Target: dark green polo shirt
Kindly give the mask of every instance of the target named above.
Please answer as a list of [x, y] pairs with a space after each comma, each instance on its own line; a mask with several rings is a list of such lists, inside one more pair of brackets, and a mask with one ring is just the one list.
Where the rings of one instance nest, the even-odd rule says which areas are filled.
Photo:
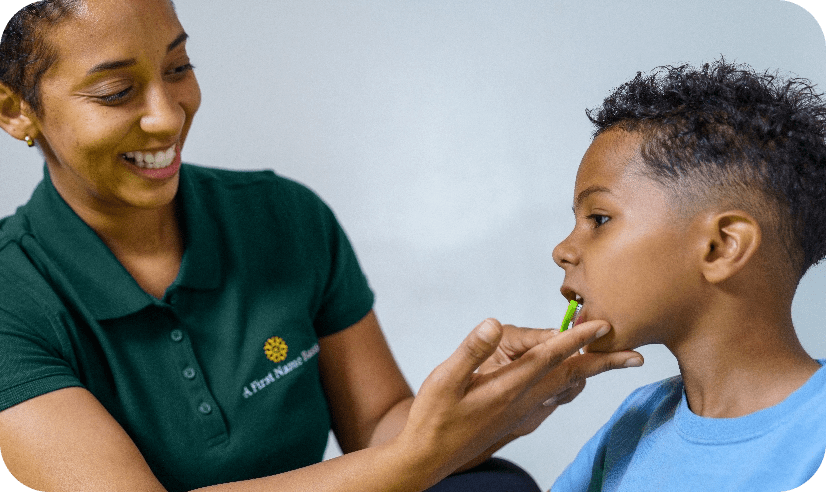
[[370, 311], [374, 299], [349, 243], [328, 207], [307, 188], [269, 172], [236, 172], [183, 165], [178, 198], [186, 247], [179, 275], [161, 301], [144, 292], [94, 232], [66, 205], [46, 176], [26, 205], [0, 223], [0, 410], [61, 387], [81, 386], [93, 393], [131, 436], [161, 482], [172, 491], [270, 475], [318, 462], [322, 457], [330, 427], [330, 418], [318, 371], [318, 339], [354, 324]]

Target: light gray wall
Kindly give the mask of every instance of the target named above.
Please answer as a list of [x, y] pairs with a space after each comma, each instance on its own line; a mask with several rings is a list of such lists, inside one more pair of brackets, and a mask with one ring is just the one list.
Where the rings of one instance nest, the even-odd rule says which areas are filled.
[[[558, 292], [563, 273], [553, 263], [550, 252], [574, 224], [570, 208], [575, 170], [589, 143], [591, 128], [583, 112], [633, 75], [662, 64], [699, 63], [725, 55], [728, 59], [805, 76], [826, 87], [826, 41], [814, 18], [799, 6], [779, 0], [610, 1], [356, 0], [345, 2], [318, 1], [177, 0], [177, 11], [191, 38], [187, 44], [205, 97], [184, 152], [185, 160], [210, 166], [243, 169], [269, 168], [308, 184], [329, 202], [350, 235], [378, 298], [376, 308], [401, 367], [414, 387], [451, 351], [474, 325], [489, 315], [522, 326], [557, 326], [566, 304]], [[499, 455], [515, 460], [531, 472], [546, 488], [632, 389], [678, 372], [673, 357], [660, 347], [645, 347], [646, 367], [598, 376], [576, 401], [560, 409], [536, 433], [506, 447]], [[4, 134], [0, 140], [0, 215], [7, 215], [26, 200], [42, 173], [40, 156]], [[811, 270], [799, 288], [793, 315], [803, 343], [814, 357], [826, 357], [823, 320], [826, 316], [826, 265]]]

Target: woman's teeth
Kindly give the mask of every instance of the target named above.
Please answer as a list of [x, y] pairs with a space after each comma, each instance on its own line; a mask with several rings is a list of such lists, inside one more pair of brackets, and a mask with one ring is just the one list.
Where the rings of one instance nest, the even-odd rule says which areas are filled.
[[169, 166], [174, 160], [176, 153], [175, 144], [165, 151], [159, 151], [154, 153], [150, 152], [135, 151], [122, 154], [125, 158], [132, 161], [137, 166], [142, 168], [157, 169], [161, 169]]

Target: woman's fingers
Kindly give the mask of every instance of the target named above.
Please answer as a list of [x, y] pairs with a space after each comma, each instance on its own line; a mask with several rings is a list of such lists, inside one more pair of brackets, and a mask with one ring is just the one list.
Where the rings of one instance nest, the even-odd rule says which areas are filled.
[[[516, 360], [494, 371], [485, 373], [477, 383], [496, 382], [495, 386], [505, 391], [516, 392], [524, 391], [527, 398], [528, 405], [537, 404], [558, 396], [570, 388], [582, 385], [587, 378], [609, 370], [625, 367], [631, 367], [628, 360], [638, 360], [641, 364], [642, 356], [635, 352], [630, 351], [611, 353], [594, 353], [578, 354], [579, 349], [610, 332], [610, 326], [602, 320], [579, 324], [575, 329], [560, 333], [548, 330], [552, 335], [544, 341], [529, 349]], [[513, 332], [506, 332], [506, 336], [513, 336]]]
[[580, 324], [576, 329], [568, 330], [564, 332], [552, 332], [555, 335], [537, 347], [544, 347], [539, 353], [541, 355], [540, 362], [550, 366], [556, 366], [583, 347], [610, 332], [610, 325], [603, 321], [594, 321]]
[[516, 359], [532, 348], [546, 341], [558, 333], [554, 330], [516, 327], [512, 325], [503, 325], [503, 336], [498, 349], [511, 360]]
[[641, 355], [632, 351], [611, 353], [592, 353], [578, 354], [569, 358], [552, 370], [540, 381], [535, 384], [531, 392], [531, 400], [544, 401], [546, 406], [564, 404], [569, 402], [579, 394], [584, 387], [585, 381], [589, 378], [606, 371], [628, 367], [635, 367], [641, 365], [643, 360]]
[[547, 400], [543, 404], [543, 406], [557, 406], [569, 403], [580, 394], [585, 387], [587, 381], [583, 380], [573, 386], [561, 392]]
[[[414, 400], [406, 426], [399, 438], [411, 453], [428, 450], [425, 454], [434, 463], [443, 462], [442, 472], [448, 473], [507, 437], [532, 432], [554, 409], [542, 403], [556, 395], [557, 404], [570, 401], [581, 391], [587, 377], [613, 368], [622, 367], [627, 359], [640, 356], [634, 353], [572, 355], [610, 330], [608, 323], [595, 321], [578, 325], [576, 329], [560, 333], [550, 330], [539, 331], [504, 327], [496, 320], [488, 319], [476, 327], [462, 342], [455, 351], [426, 378]], [[507, 344], [518, 351], [515, 359], [496, 364], [489, 363], [493, 354]], [[486, 362], [485, 370], [476, 371]]]
[[485, 361], [496, 351], [503, 333], [502, 325], [496, 319], [487, 319], [472, 330], [450, 357], [437, 367], [435, 373], [441, 374], [440, 381], [444, 378], [452, 381], [464, 388], [476, 370]]

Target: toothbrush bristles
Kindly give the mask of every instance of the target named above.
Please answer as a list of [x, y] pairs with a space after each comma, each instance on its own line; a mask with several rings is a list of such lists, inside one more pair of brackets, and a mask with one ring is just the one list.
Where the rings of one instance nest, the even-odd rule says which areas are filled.
[[580, 312], [582, 308], [582, 304], [578, 304], [572, 317], [570, 324], [570, 328], [573, 328], [575, 324]]

